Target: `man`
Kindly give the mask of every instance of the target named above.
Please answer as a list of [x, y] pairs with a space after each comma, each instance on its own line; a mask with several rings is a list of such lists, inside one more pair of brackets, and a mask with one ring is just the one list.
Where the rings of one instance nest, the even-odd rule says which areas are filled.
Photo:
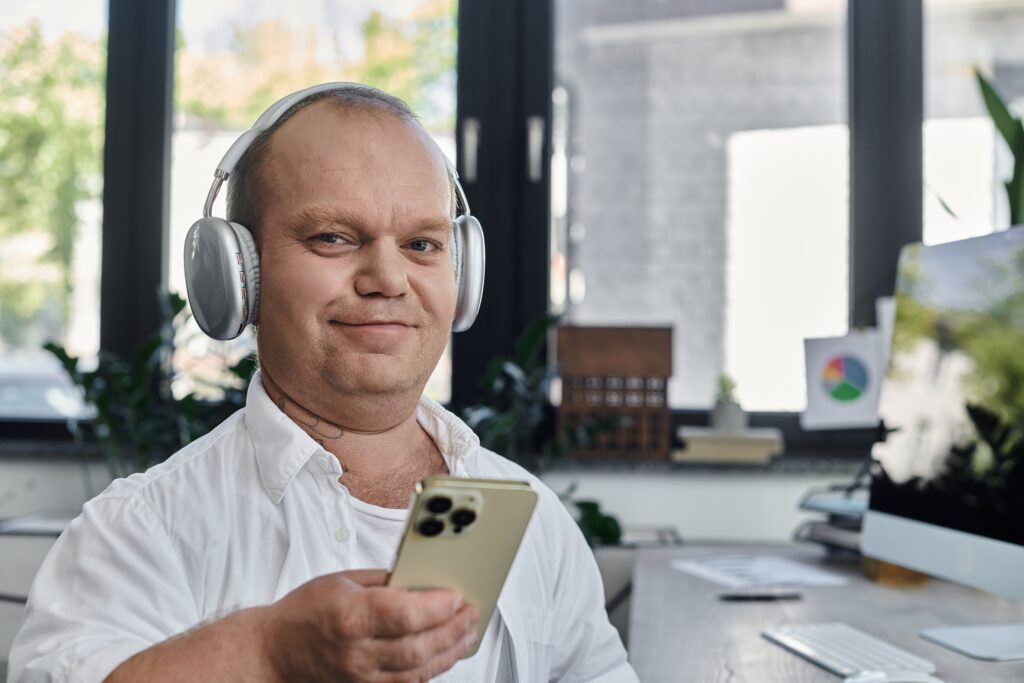
[[[261, 371], [250, 384], [246, 407], [207, 435], [147, 472], [117, 481], [92, 501], [58, 541], [35, 580], [23, 625], [11, 652], [11, 681], [427, 681], [636, 681], [620, 641], [604, 614], [601, 584], [592, 555], [556, 496], [527, 471], [481, 448], [476, 437], [457, 417], [420, 395], [447, 342], [457, 302], [452, 255], [453, 185], [443, 156], [403, 103], [371, 87], [348, 85], [297, 104], [249, 147], [229, 180], [229, 218], [252, 229], [259, 255], [260, 281], [258, 344]], [[442, 472], [464, 477], [528, 479], [539, 492], [538, 505], [477, 655], [461, 660], [474, 643], [477, 610], [450, 590], [411, 592], [384, 586], [402, 530], [408, 501], [418, 479]]]

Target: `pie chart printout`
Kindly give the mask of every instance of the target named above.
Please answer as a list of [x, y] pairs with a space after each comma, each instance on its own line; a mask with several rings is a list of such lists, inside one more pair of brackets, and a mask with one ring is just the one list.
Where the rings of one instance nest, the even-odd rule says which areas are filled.
[[865, 364], [852, 355], [841, 355], [831, 358], [823, 369], [821, 376], [827, 392], [835, 401], [846, 402], [855, 400], [861, 396], [867, 388], [869, 383], [868, 373]]

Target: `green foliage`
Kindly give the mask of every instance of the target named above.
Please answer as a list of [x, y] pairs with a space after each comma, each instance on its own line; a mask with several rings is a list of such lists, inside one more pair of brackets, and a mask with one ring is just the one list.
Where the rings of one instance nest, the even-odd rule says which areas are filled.
[[578, 508], [580, 515], [578, 523], [587, 541], [591, 546], [600, 545], [611, 545], [616, 544], [620, 541], [622, 534], [621, 526], [616, 518], [601, 511], [598, 501], [586, 500], [573, 500], [573, 504]]
[[351, 67], [354, 79], [383, 89], [403, 99], [422, 118], [428, 129], [453, 129], [454, 123], [453, 112], [437, 101], [435, 90], [452, 86], [446, 79], [454, 76], [456, 48], [456, 3], [451, 0], [429, 0], [422, 4], [410, 22], [388, 18], [379, 11], [373, 11], [362, 26], [365, 49], [365, 59]]
[[1024, 429], [1024, 315], [1024, 250], [1016, 254], [1016, 261], [1011, 268], [994, 271], [989, 275], [1006, 289], [1006, 294], [994, 301], [984, 316], [971, 313], [960, 314], [961, 321], [953, 327], [960, 330], [955, 343], [974, 361], [968, 381], [973, 400], [991, 410], [1000, 420], [1019, 429]]
[[[974, 294], [987, 300], [983, 312], [974, 309], [944, 310], [926, 305], [921, 300], [930, 284], [922, 278], [918, 265], [919, 249], [912, 249], [906, 256], [901, 293], [897, 295], [897, 321], [894, 329], [893, 350], [898, 353], [912, 353], [921, 340], [939, 339], [948, 346], [943, 352], [954, 351], [970, 359], [970, 369], [965, 379], [971, 402], [984, 406], [1006, 423], [1024, 429], [1024, 335], [1024, 251], [1017, 253], [1010, 267], [991, 266], [987, 272], [987, 283], [975, 283], [971, 286], [982, 288]], [[993, 291], [987, 291], [987, 287], [998, 287]]]
[[934, 484], [935, 489], [945, 495], [951, 495], [972, 507], [984, 509], [1005, 519], [1010, 515], [1024, 513], [1024, 503], [1017, 495], [1024, 486], [1024, 430], [1020, 423], [1009, 423], [999, 415], [979, 405], [969, 404], [965, 407], [978, 436], [978, 440], [966, 445], [953, 447], [945, 461], [943, 469]]
[[1024, 126], [1021, 119], [1013, 114], [990, 82], [976, 69], [975, 74], [984, 103], [995, 126], [1007, 144], [1014, 159], [1013, 171], [1010, 179], [1004, 183], [1008, 198], [1010, 211], [1010, 225], [1024, 224]]
[[482, 445], [532, 470], [538, 470], [553, 454], [554, 445], [550, 439], [553, 410], [549, 400], [550, 383], [558, 373], [539, 357], [550, 328], [557, 323], [559, 317], [548, 315], [531, 322], [515, 342], [515, 353], [513, 357], [499, 356], [490, 361], [480, 382], [484, 400], [463, 410], [463, 417], [480, 438]]
[[[480, 382], [484, 394], [480, 403], [467, 407], [462, 414], [466, 422], [478, 434], [482, 446], [502, 455], [533, 471], [540, 471], [559, 456], [590, 447], [599, 436], [624, 425], [624, 419], [612, 417], [589, 420], [574, 428], [566, 428], [559, 432], [554, 428], [555, 410], [549, 399], [550, 384], [557, 375], [557, 369], [549, 367], [541, 355], [548, 333], [559, 321], [559, 316], [546, 315], [530, 323], [517, 339], [513, 357], [500, 356], [491, 360]], [[616, 518], [601, 512], [597, 502], [572, 500], [574, 485], [560, 497], [569, 504], [575, 505], [579, 512], [577, 521], [589, 544], [613, 544], [619, 541], [621, 529]]]
[[534, 471], [539, 471], [557, 457], [590, 447], [601, 435], [627, 425], [626, 418], [614, 417], [592, 418], [573, 428], [564, 428], [560, 433], [554, 428], [555, 410], [549, 399], [551, 383], [558, 374], [557, 369], [548, 365], [541, 355], [548, 333], [559, 320], [559, 316], [546, 315], [531, 322], [515, 342], [514, 357], [498, 356], [490, 361], [480, 381], [483, 396], [480, 402], [462, 410], [463, 419], [479, 435], [482, 445]]
[[[0, 36], [0, 118], [0, 240], [22, 233], [45, 233], [50, 240], [44, 259], [57, 267], [57, 278], [36, 280], [31, 287], [0, 270], [0, 287], [31, 289], [33, 305], [5, 295], [0, 306], [0, 320], [11, 316], [19, 323], [31, 320], [50, 300], [56, 303], [60, 329], [68, 321], [73, 280], [73, 260], [78, 231], [78, 206], [85, 201], [98, 198], [100, 181], [105, 60], [104, 41], [90, 41], [68, 33], [47, 44], [37, 20], [24, 27], [8, 30]], [[41, 298], [37, 289], [45, 283], [47, 291]]]
[[729, 375], [725, 373], [720, 373], [717, 378], [716, 393], [716, 402], [720, 404], [726, 404], [737, 403], [735, 393], [737, 385], [734, 379]]
[[616, 518], [601, 511], [599, 502], [593, 500], [573, 499], [576, 488], [576, 484], [572, 484], [567, 490], [558, 495], [564, 502], [575, 507], [577, 511], [577, 522], [588, 544], [592, 547], [600, 545], [613, 545], [620, 542], [622, 535], [622, 529]]
[[347, 59], [342, 47], [344, 36], [337, 31], [330, 37], [335, 57], [324, 59], [313, 35], [331, 28], [307, 26], [299, 29], [279, 21], [242, 19], [225, 28], [232, 44], [228, 51], [208, 52], [193, 50], [179, 33], [176, 58], [179, 75], [175, 88], [175, 110], [194, 115], [226, 129], [247, 129], [262, 111], [284, 94], [320, 82], [344, 80], [366, 83], [400, 96], [419, 115], [428, 130], [450, 130], [455, 126], [451, 94], [455, 73], [456, 35], [456, 0], [421, 0], [408, 17], [394, 18], [374, 9], [360, 25], [364, 53], [357, 59]]
[[70, 356], [63, 347], [50, 343], [44, 347], [57, 357], [73, 382], [81, 391], [86, 402], [93, 406], [96, 414], [90, 423], [69, 420], [69, 428], [80, 444], [88, 438], [87, 430], [98, 440], [112, 477], [121, 477], [147, 469], [207, 432], [245, 404], [245, 387], [255, 370], [255, 361], [250, 357], [243, 358], [229, 369], [234, 381], [224, 387], [224, 399], [219, 401], [203, 401], [193, 392], [176, 399], [170, 389], [174, 374], [169, 360], [177, 337], [190, 317], [182, 297], [171, 293], [162, 302], [164, 323], [162, 329], [148, 338], [127, 359], [108, 351], [100, 350], [96, 369], [82, 370], [76, 358]]

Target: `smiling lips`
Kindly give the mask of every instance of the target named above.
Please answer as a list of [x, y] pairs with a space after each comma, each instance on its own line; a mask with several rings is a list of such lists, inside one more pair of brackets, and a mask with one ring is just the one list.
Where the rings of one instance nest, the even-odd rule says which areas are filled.
[[412, 326], [402, 321], [396, 320], [341, 321], [332, 319], [331, 324], [339, 327], [345, 331], [360, 333], [393, 335], [398, 334], [413, 328]]

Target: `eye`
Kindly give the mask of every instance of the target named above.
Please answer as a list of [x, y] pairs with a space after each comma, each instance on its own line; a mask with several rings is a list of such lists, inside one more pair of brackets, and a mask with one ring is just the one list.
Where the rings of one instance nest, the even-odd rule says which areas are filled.
[[336, 233], [320, 233], [315, 235], [310, 238], [314, 241], [319, 243], [332, 245], [341, 243], [342, 239], [340, 235]]
[[422, 253], [430, 253], [440, 249], [440, 245], [430, 240], [424, 239], [417, 239], [409, 243], [409, 247], [415, 251]]

